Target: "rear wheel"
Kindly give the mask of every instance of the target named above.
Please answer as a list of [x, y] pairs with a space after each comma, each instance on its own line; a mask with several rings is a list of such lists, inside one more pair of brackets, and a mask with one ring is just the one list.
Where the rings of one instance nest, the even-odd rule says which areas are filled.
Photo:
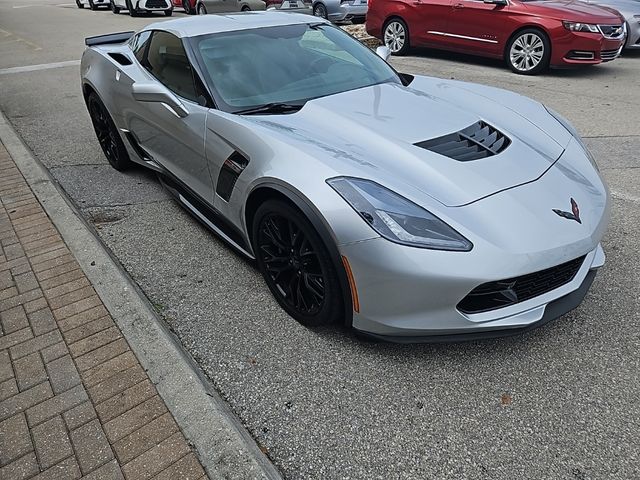
[[284, 310], [303, 325], [312, 326], [326, 325], [336, 322], [343, 313], [343, 304], [338, 277], [326, 247], [310, 222], [300, 211], [285, 202], [277, 200], [267, 200], [259, 207], [254, 216], [252, 227], [252, 242], [259, 268], [270, 290]]
[[392, 54], [397, 55], [405, 55], [409, 49], [409, 34], [407, 24], [401, 19], [397, 18], [393, 18], [386, 23], [383, 29], [383, 43], [388, 47]]
[[197, 7], [197, 11], [198, 15], [206, 15], [207, 13], [206, 6], [205, 8], [204, 4], [200, 3]]
[[115, 5], [115, 1], [113, 0], [111, 0], [110, 4], [111, 8], [111, 11], [115, 14], [119, 14], [120, 10], [120, 8], [119, 7]]
[[87, 100], [88, 109], [97, 138], [104, 153], [111, 166], [117, 170], [124, 170], [131, 166], [131, 162], [125, 146], [118, 132], [117, 128], [103, 103], [96, 94], [92, 92], [89, 96]]
[[511, 39], [506, 48], [505, 57], [510, 69], [516, 73], [527, 75], [535, 75], [547, 69], [549, 65], [551, 53], [551, 45], [546, 35], [540, 29], [530, 28], [516, 33]]
[[328, 18], [328, 16], [326, 8], [324, 4], [320, 3], [319, 3], [314, 6], [313, 11], [314, 16], [320, 17], [326, 19]]
[[76, 0], [76, 4], [78, 8], [83, 9], [84, 9], [84, 4], [79, 1], [81, 0]]
[[90, 9], [94, 11], [97, 10], [97, 6], [94, 4], [92, 0], [88, 0], [89, 6]]

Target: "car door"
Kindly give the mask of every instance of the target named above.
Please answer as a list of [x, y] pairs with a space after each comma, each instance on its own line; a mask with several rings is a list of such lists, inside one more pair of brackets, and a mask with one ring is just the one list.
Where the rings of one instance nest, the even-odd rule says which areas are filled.
[[489, 55], [502, 55], [510, 30], [506, 26], [510, 24], [509, 17], [509, 6], [506, 0], [506, 4], [486, 3], [482, 0], [453, 0], [448, 23], [449, 43], [456, 48], [474, 53]]
[[437, 46], [448, 41], [444, 35], [447, 30], [447, 24], [451, 9], [452, 0], [408, 0], [408, 3], [412, 5], [414, 13], [407, 15], [408, 25], [412, 40], [421, 45], [432, 45]]
[[[181, 39], [167, 32], [154, 30], [142, 58], [142, 65], [149, 73], [150, 82], [157, 82], [174, 94], [181, 108], [179, 114], [165, 102], [135, 100], [135, 107], [128, 112], [127, 124], [133, 141], [143, 154], [147, 155], [205, 200], [211, 203], [213, 199], [212, 183], [205, 154], [204, 143], [206, 118], [208, 109], [199, 90], [195, 70], [188, 59]], [[132, 90], [137, 89], [136, 84], [132, 84]]]

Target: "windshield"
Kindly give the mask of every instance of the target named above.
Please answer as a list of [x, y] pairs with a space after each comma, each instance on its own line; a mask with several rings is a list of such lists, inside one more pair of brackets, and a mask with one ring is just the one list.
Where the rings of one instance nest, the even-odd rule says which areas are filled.
[[393, 69], [368, 48], [339, 29], [330, 25], [319, 24], [313, 25], [299, 24], [220, 33], [194, 37], [191, 41], [207, 81], [211, 87], [218, 107], [227, 111], [236, 112], [274, 103], [302, 105], [308, 100], [386, 82], [400, 83], [400, 79]]

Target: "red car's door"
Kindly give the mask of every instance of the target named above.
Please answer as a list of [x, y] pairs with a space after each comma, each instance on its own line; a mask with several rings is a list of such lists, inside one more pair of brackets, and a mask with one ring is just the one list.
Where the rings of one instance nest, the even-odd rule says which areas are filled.
[[509, 18], [509, 5], [486, 3], [482, 0], [453, 0], [447, 25], [450, 45], [459, 49], [481, 54], [502, 56], [509, 35], [512, 30]]
[[446, 32], [448, 16], [449, 17], [453, 0], [408, 0], [414, 7], [414, 13], [409, 20], [409, 29], [413, 45], [442, 45], [445, 38], [440, 34]]

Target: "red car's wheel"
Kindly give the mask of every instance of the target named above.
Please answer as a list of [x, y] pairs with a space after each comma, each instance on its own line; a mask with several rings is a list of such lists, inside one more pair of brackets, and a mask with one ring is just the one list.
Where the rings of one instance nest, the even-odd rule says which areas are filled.
[[408, 51], [410, 47], [408, 26], [401, 18], [391, 18], [385, 25], [383, 29], [383, 43], [388, 47], [392, 54], [397, 55], [405, 55]]
[[518, 32], [513, 35], [506, 48], [505, 57], [510, 68], [516, 73], [528, 75], [534, 75], [539, 73], [548, 68], [551, 54], [551, 46], [547, 35], [539, 29], [529, 28]]

